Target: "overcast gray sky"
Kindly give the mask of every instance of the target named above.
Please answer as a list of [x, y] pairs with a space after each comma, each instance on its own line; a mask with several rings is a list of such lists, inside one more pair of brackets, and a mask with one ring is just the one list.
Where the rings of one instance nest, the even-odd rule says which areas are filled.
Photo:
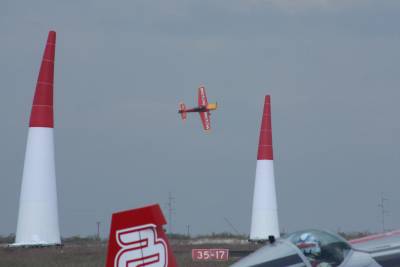
[[[185, 1], [181, 0], [104, 1], [0, 1], [0, 71], [1, 75], [0, 108], [1, 131], [0, 146], [0, 235], [15, 232], [20, 188], [30, 109], [39, 67], [48, 31], [57, 30], [55, 89], [55, 114], [56, 164], [61, 231], [64, 236], [94, 234], [97, 220], [102, 222], [102, 235], [107, 236], [111, 212], [157, 202], [164, 208], [170, 191], [176, 199], [173, 226], [175, 231], [184, 233], [189, 223], [194, 234], [231, 231], [223, 217], [227, 217], [240, 232], [249, 233], [251, 206], [260, 120], [264, 94], [271, 94], [276, 177], [281, 228], [290, 231], [311, 227], [348, 231], [363, 230], [377, 231], [381, 228], [378, 205], [381, 192], [389, 199], [386, 204], [390, 214], [386, 219], [388, 228], [400, 228], [399, 195], [400, 97], [400, 2], [387, 0], [277, 0]], [[188, 106], [196, 104], [196, 89], [201, 82], [206, 86], [209, 100], [218, 102], [221, 108], [212, 114], [212, 134], [203, 134], [198, 116], [190, 114], [186, 124], [182, 124], [177, 113], [177, 102], [184, 99]]]

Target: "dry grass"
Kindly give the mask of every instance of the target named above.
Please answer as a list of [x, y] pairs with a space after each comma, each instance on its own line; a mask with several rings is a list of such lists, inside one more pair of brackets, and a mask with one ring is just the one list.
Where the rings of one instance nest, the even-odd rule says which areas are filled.
[[81, 267], [79, 266], [91, 267], [104, 266], [106, 250], [104, 246], [65, 246], [63, 247], [33, 248], [4, 248], [0, 249], [0, 266], [9, 267], [22, 267], [35, 266], [48, 267], [52, 266], [61, 267]]
[[[0, 267], [52, 267], [92, 267], [105, 266], [106, 250], [106, 243], [91, 242], [86, 244], [78, 243], [68, 243], [62, 247], [32, 248], [8, 248], [6, 247], [0, 248]], [[196, 246], [174, 244], [173, 246], [179, 267], [226, 267], [233, 263], [237, 258], [231, 258], [229, 262], [193, 262], [191, 258], [191, 249]], [[244, 250], [248, 250], [249, 246], [237, 245], [220, 245], [217, 247], [222, 247], [237, 251]], [[215, 247], [215, 245], [202, 245], [203, 248]]]

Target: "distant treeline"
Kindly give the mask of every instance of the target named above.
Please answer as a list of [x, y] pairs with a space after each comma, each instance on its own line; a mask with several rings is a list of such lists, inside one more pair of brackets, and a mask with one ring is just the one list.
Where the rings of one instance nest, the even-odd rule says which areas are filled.
[[338, 232], [337, 234], [341, 236], [347, 240], [355, 239], [363, 237], [374, 234], [368, 231], [361, 231], [359, 232]]
[[202, 235], [190, 236], [184, 234], [172, 233], [167, 233], [169, 239], [181, 240], [198, 239], [204, 238], [219, 239], [223, 238], [236, 239], [247, 239], [249, 238], [245, 235], [235, 234], [228, 232], [216, 233], [212, 232], [214, 233]]
[[0, 236], [0, 243], [2, 243], [5, 244], [3, 243], [9, 244], [14, 242], [15, 240], [15, 234], [10, 234], [7, 236]]
[[[174, 233], [168, 233], [168, 238], [172, 240], [179, 240], [200, 239], [204, 238], [215, 239], [236, 239], [245, 240], [249, 237], [245, 235], [235, 234], [228, 232], [216, 233], [212, 232], [214, 233], [209, 234], [190, 236], [184, 234]], [[62, 244], [84, 244], [96, 242], [107, 242], [107, 239], [100, 239], [95, 235], [91, 235], [87, 236], [76, 236], [66, 237], [62, 238]], [[373, 234], [373, 233], [366, 231], [362, 231], [358, 232], [339, 232], [338, 234], [344, 238], [348, 240], [362, 237], [367, 236]], [[0, 244], [9, 244], [14, 242], [15, 238], [15, 234], [10, 234], [7, 236], [0, 236]]]

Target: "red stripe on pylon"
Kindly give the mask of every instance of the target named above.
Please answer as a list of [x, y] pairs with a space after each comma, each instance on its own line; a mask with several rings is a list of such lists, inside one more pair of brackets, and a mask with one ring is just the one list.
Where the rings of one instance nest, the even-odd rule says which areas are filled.
[[56, 41], [56, 31], [49, 31], [48, 37], [39, 73], [32, 108], [29, 126], [32, 127], [43, 127], [52, 128], [54, 127], [53, 104], [53, 92], [54, 70], [55, 47]]
[[271, 111], [270, 96], [266, 94], [265, 98], [263, 114], [260, 132], [258, 151], [257, 159], [260, 160], [273, 160], [272, 136], [271, 115]]

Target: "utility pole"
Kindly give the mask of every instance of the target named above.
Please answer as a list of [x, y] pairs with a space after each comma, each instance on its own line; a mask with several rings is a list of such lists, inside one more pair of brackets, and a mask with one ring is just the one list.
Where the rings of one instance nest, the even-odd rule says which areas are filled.
[[167, 205], [168, 213], [168, 230], [170, 234], [173, 232], [173, 226], [172, 228], [173, 222], [173, 213], [175, 212], [174, 203], [175, 199], [172, 195], [171, 192], [169, 192]]
[[381, 197], [380, 202], [378, 205], [378, 206], [381, 210], [381, 216], [382, 232], [384, 233], [386, 231], [385, 224], [385, 217], [388, 213], [388, 212], [385, 208], [385, 201], [389, 200], [385, 198], [383, 193], [381, 193]]
[[97, 226], [97, 239], [100, 240], [100, 221], [98, 221], [96, 222]]
[[191, 225], [187, 224], [187, 236], [190, 237], [190, 226]]

